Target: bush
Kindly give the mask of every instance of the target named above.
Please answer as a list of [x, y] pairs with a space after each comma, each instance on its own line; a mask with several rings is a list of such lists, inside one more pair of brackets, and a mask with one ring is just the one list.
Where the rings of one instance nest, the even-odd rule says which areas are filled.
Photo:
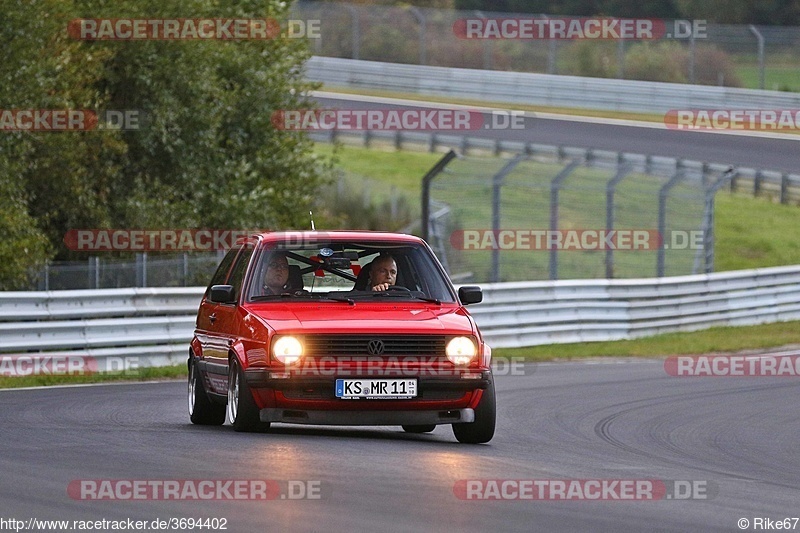
[[604, 78], [613, 78], [617, 76], [618, 69], [617, 46], [616, 42], [583, 40], [572, 43], [564, 50], [563, 54], [567, 59], [565, 73], [580, 76]]
[[[695, 83], [705, 85], [719, 85], [722, 80], [722, 85], [730, 87], [742, 87], [742, 83], [740, 79], [737, 75], [733, 64], [728, 54], [714, 45], [705, 45], [701, 46], [697, 46], [695, 53]], [[688, 69], [689, 58], [687, 53], [687, 62], [686, 73]]]
[[687, 77], [688, 51], [681, 44], [671, 41], [663, 41], [654, 44], [647, 42], [636, 43], [630, 46], [625, 56], [625, 78], [628, 79], [649, 81], [687, 83]]

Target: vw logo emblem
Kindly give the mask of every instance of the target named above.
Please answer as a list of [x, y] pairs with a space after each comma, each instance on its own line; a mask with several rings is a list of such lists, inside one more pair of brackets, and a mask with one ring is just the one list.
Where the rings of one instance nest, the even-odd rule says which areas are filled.
[[373, 339], [368, 342], [367, 350], [370, 355], [380, 355], [384, 353], [385, 348], [384, 341], [377, 339]]

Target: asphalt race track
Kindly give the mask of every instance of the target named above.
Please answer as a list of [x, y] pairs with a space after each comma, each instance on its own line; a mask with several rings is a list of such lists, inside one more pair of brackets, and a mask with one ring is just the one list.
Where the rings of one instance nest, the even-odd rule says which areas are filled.
[[[524, 118], [524, 129], [506, 130], [479, 129], [474, 131], [442, 132], [473, 137], [509, 140], [645, 154], [657, 156], [672, 157], [758, 169], [795, 173], [800, 172], [800, 136], [780, 135], [776, 138], [761, 136], [734, 135], [716, 132], [696, 132], [669, 130], [657, 124], [651, 124], [647, 126], [606, 124], [598, 122], [586, 122], [577, 117], [568, 119], [542, 118], [534, 115]], [[328, 92], [325, 97], [316, 97], [322, 107], [338, 109], [400, 109], [408, 106], [358, 100], [363, 97], [344, 95], [333, 97]]]
[[[800, 426], [796, 409], [800, 401], [800, 383], [792, 377], [669, 377], [660, 359], [526, 365], [521, 375], [498, 375], [498, 431], [488, 445], [459, 445], [446, 425], [427, 435], [404, 434], [399, 428], [344, 428], [277, 425], [267, 434], [237, 434], [229, 427], [199, 427], [188, 423], [185, 382], [168, 382], [1, 391], [0, 519], [143, 520], [178, 518], [227, 518], [227, 531], [712, 531], [738, 531], [738, 519], [773, 518], [800, 517]], [[646, 501], [464, 500], [454, 490], [460, 480], [634, 480], [689, 481], [702, 488], [703, 499]], [[231, 480], [277, 480], [283, 496], [289, 495], [288, 481], [310, 482], [320, 498], [229, 501], [82, 500], [67, 493], [74, 480]]]

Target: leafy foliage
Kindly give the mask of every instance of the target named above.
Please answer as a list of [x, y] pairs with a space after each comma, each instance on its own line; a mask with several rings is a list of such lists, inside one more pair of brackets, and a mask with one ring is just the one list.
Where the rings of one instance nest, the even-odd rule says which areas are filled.
[[246, 0], [225, 5], [213, 0], [191, 0], [177, 4], [152, 0], [28, 0], [24, 2], [4, 2], [4, 24], [0, 25], [0, 36], [5, 56], [0, 65], [0, 109], [52, 109], [135, 110], [142, 118], [139, 129], [78, 132], [3, 132], [0, 136], [0, 193], [11, 200], [0, 205], [0, 227], [5, 235], [0, 252], [28, 249], [16, 263], [0, 263], [0, 288], [12, 287], [23, 275], [25, 266], [34, 266], [47, 258], [47, 248], [59, 260], [74, 256], [60, 242], [66, 232], [74, 228], [125, 227], [139, 228], [168, 227], [283, 228], [304, 223], [317, 186], [324, 181], [329, 162], [311, 154], [311, 142], [304, 133], [277, 130], [270, 120], [274, 110], [312, 107], [306, 96], [313, 85], [303, 80], [301, 66], [309, 56], [306, 43], [300, 39], [185, 41], [78, 41], [67, 35], [67, 23], [74, 18], [198, 18], [285, 18], [289, 9], [285, 2]]

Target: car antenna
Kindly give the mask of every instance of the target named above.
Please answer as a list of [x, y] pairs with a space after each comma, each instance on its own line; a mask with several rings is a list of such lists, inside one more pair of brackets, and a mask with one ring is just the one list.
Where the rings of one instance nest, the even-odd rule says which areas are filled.
[[315, 226], [313, 218], [313, 212], [309, 210], [309, 214], [311, 219], [311, 230], [314, 231], [315, 231]]

